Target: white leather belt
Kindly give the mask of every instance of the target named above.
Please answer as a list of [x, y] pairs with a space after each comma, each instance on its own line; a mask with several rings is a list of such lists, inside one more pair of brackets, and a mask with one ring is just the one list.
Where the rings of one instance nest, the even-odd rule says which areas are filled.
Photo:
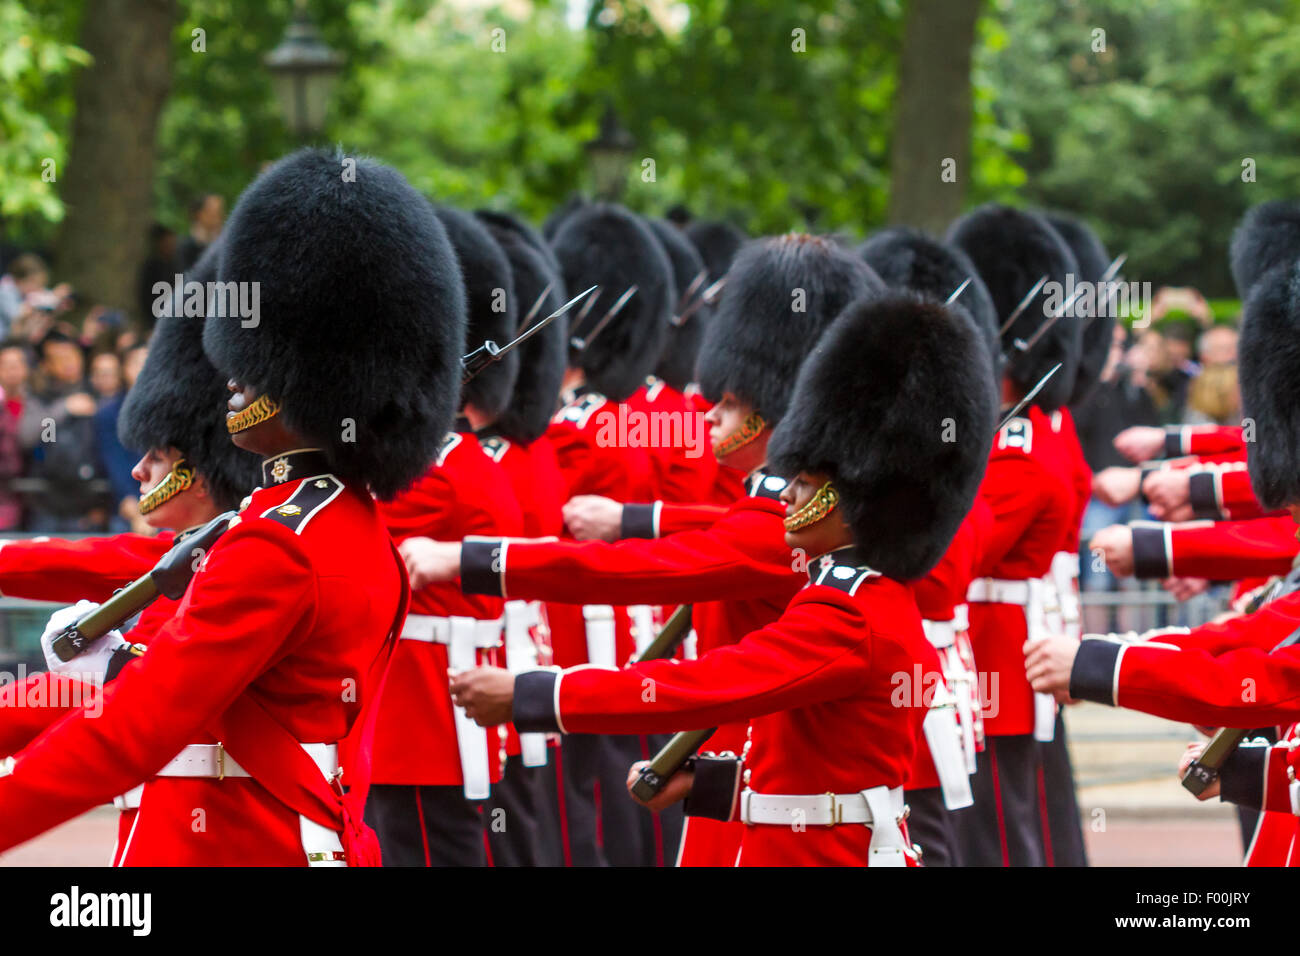
[[842, 824], [866, 825], [872, 828], [869, 866], [905, 866], [909, 852], [901, 827], [907, 812], [902, 788], [881, 786], [849, 794], [785, 795], [760, 794], [748, 789], [741, 793], [740, 820], [748, 825], [761, 825], [833, 827]]
[[588, 656], [588, 662], [594, 666], [617, 670], [617, 662], [614, 607], [610, 605], [584, 605], [583, 610]]
[[930, 643], [939, 651], [954, 646], [956, 638], [956, 628], [953, 621], [937, 621], [924, 618], [922, 622], [925, 634]]
[[654, 640], [656, 636], [653, 609], [648, 605], [633, 605], [628, 607], [628, 613], [633, 625], [633, 636], [636, 652], [639, 656]]
[[[188, 745], [157, 773], [157, 777], [220, 779], [235, 777], [250, 778], [250, 774], [228, 755], [221, 743]], [[301, 842], [309, 867], [346, 867], [344, 850], [338, 833], [299, 814]], [[302, 743], [301, 747], [327, 779], [334, 780], [339, 770], [338, 747], [336, 743]], [[114, 805], [123, 810], [139, 808], [143, 785], [115, 798]]]
[[[452, 643], [453, 622], [459, 618], [426, 615], [408, 614], [400, 638], [447, 645]], [[503, 626], [502, 619], [482, 620], [468, 617], [463, 620], [473, 621], [473, 645], [479, 649], [489, 649], [501, 646]]]
[[1023, 606], [1028, 605], [1030, 598], [1029, 582], [1025, 580], [1014, 580], [990, 578], [978, 578], [971, 581], [967, 595], [968, 602], [979, 603], [999, 603]]
[[[221, 743], [213, 744], [192, 744], [187, 746], [161, 769], [154, 776], [165, 777], [214, 778], [219, 780], [229, 777], [249, 778], [250, 774], [229, 755]], [[331, 743], [300, 744], [327, 778], [332, 778], [338, 770], [338, 745]]]
[[[506, 668], [513, 673], [536, 669], [539, 662], [537, 646], [532, 637], [531, 629], [540, 623], [540, 606], [538, 602], [528, 602], [520, 600], [505, 601], [503, 617], [504, 624]], [[545, 733], [519, 733], [521, 763], [526, 767], [536, 767], [545, 766], [547, 762], [547, 746]]]

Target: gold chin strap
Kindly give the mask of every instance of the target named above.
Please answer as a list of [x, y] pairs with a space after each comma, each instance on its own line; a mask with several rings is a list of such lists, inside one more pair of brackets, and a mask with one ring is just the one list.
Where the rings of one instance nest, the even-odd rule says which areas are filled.
[[762, 432], [766, 425], [766, 421], [756, 412], [749, 415], [739, 427], [720, 442], [712, 446], [716, 458], [721, 459], [755, 440]]
[[191, 487], [195, 472], [194, 468], [186, 464], [184, 459], [179, 459], [172, 467], [168, 474], [149, 491], [140, 497], [138, 508], [140, 515], [147, 515], [182, 492]]
[[805, 505], [784, 519], [784, 527], [787, 532], [794, 532], [807, 527], [823, 519], [835, 509], [839, 501], [839, 493], [828, 479]]
[[268, 420], [278, 414], [280, 408], [278, 404], [267, 395], [263, 394], [245, 409], [228, 417], [226, 421], [228, 432], [234, 434], [248, 429]]

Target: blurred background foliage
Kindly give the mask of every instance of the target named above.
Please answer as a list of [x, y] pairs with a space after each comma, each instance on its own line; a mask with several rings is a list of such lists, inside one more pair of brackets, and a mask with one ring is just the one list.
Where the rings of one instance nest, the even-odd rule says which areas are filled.
[[[424, 192], [443, 202], [519, 210], [535, 221], [592, 180], [585, 144], [597, 134], [601, 114], [611, 104], [636, 142], [623, 201], [653, 215], [681, 203], [699, 217], [727, 217], [754, 233], [806, 227], [856, 237], [885, 223], [905, 0], [496, 0], [310, 0], [308, 8], [325, 41], [347, 59], [321, 140], [393, 162]], [[1233, 294], [1224, 255], [1232, 227], [1246, 207], [1268, 198], [1296, 195], [1300, 174], [1300, 114], [1292, 109], [1300, 83], [1300, 0], [1253, 0], [1227, 8], [1211, 0], [983, 0], [972, 55], [971, 169], [961, 172], [966, 206], [990, 199], [1076, 211], [1095, 224], [1113, 252], [1129, 252], [1129, 277], [1197, 286], [1213, 297]], [[292, 11], [291, 0], [181, 0], [172, 43], [173, 85], [158, 125], [154, 216], [184, 233], [186, 203], [200, 192], [219, 192], [230, 204], [263, 164], [297, 145], [280, 118], [262, 56], [279, 42]], [[48, 246], [63, 215], [57, 184], [41, 181], [41, 160], [63, 161], [74, 108], [74, 73], [90, 58], [75, 46], [86, 0], [0, 0], [0, 209], [5, 239], [23, 245]], [[1245, 160], [1253, 161], [1256, 182], [1242, 182]], [[194, 52], [195, 30], [202, 29], [206, 52]], [[653, 182], [642, 170], [653, 159]]]

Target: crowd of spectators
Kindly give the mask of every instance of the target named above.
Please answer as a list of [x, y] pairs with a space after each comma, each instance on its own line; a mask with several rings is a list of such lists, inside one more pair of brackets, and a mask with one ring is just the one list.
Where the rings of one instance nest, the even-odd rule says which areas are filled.
[[53, 284], [50, 269], [40, 254], [18, 251], [0, 266], [0, 530], [68, 534], [146, 530], [137, 513], [139, 486], [130, 474], [138, 455], [119, 443], [115, 425], [123, 401], [145, 361], [148, 337], [155, 322], [153, 284], [173, 282], [176, 274], [184, 272], [219, 234], [225, 213], [221, 196], [204, 195], [191, 204], [189, 232], [178, 242], [174, 232], [157, 224], [150, 233], [150, 256], [141, 268], [134, 314], [84, 301], [67, 283]]
[[[1114, 438], [1127, 427], [1190, 424], [1236, 425], [1241, 423], [1241, 404], [1237, 373], [1237, 330], [1234, 324], [1217, 324], [1205, 299], [1193, 289], [1160, 289], [1139, 329], [1116, 323], [1110, 355], [1095, 389], [1071, 409], [1084, 453], [1094, 474], [1111, 467], [1123, 467], [1133, 464], [1114, 446]], [[1087, 542], [1093, 533], [1109, 525], [1152, 518], [1139, 499], [1127, 504], [1111, 505], [1094, 496], [1086, 512], [1080, 541]], [[1159, 615], [1131, 609], [1113, 614], [1106, 607], [1087, 608], [1085, 626], [1090, 631], [1141, 629], [1159, 620]], [[1081, 553], [1081, 584], [1085, 590], [1139, 590], [1137, 581], [1118, 581], [1099, 560]], [[1198, 617], [1212, 612], [1221, 595], [1211, 587], [1201, 601], [1179, 609], [1184, 623], [1195, 622]]]

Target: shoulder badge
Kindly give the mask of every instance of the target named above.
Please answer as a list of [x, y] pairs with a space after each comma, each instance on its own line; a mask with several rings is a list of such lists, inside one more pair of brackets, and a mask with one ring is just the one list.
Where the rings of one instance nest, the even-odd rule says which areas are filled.
[[855, 564], [839, 561], [834, 554], [821, 557], [817, 562], [817, 573], [812, 578], [812, 583], [836, 588], [850, 595], [854, 595], [861, 584], [870, 578], [881, 576], [880, 572]]
[[484, 453], [493, 461], [499, 463], [511, 446], [510, 440], [495, 434], [494, 436], [479, 439], [479, 443]]
[[783, 478], [777, 475], [773, 475], [758, 471], [749, 480], [747, 494], [751, 497], [758, 497], [779, 500], [780, 496], [787, 486], [788, 482]]
[[442, 441], [437, 452], [434, 463], [436, 467], [441, 467], [452, 450], [458, 446], [462, 440], [463, 436], [455, 432], [449, 432]]
[[996, 446], [998, 450], [1009, 448], [1018, 449], [1030, 454], [1032, 448], [1033, 430], [1032, 423], [1026, 418], [1017, 417], [1008, 422], [999, 432]]
[[343, 483], [331, 474], [303, 480], [297, 490], [286, 502], [263, 512], [261, 516], [278, 522], [297, 534], [301, 534], [308, 523], [318, 512], [337, 497], [344, 488]]
[[602, 395], [595, 392], [588, 392], [562, 408], [553, 418], [552, 422], [556, 424], [567, 422], [575, 424], [579, 429], [585, 428], [592, 414], [608, 400]]

